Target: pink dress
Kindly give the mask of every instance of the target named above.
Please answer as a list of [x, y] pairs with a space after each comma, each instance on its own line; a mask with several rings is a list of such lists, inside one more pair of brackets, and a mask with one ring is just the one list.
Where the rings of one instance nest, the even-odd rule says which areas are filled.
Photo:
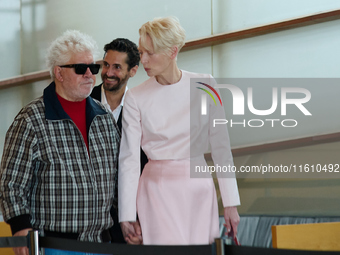
[[[213, 78], [209, 75], [193, 73], [182, 71], [182, 78], [178, 83], [170, 85], [160, 85], [153, 76], [140, 85], [127, 91], [125, 98], [122, 123], [123, 127], [119, 163], [119, 221], [135, 221], [137, 212], [141, 226], [144, 244], [165, 245], [208, 244], [213, 242], [219, 235], [218, 208], [214, 183], [209, 173], [193, 173], [196, 165], [203, 169], [206, 164], [203, 156], [209, 149], [210, 144], [212, 157], [215, 165], [224, 166], [233, 165], [228, 132], [226, 126], [212, 127], [212, 118], [225, 118], [223, 106], [218, 107], [209, 102], [208, 117], [197, 118], [192, 114], [200, 114], [201, 100], [201, 91], [197, 89], [190, 91], [190, 81], [194, 78], [201, 78], [213, 85]], [[236, 179], [229, 174], [228, 178], [218, 178], [219, 185], [224, 206], [234, 206], [240, 204]], [[140, 145], [148, 157], [149, 161], [140, 178]]]

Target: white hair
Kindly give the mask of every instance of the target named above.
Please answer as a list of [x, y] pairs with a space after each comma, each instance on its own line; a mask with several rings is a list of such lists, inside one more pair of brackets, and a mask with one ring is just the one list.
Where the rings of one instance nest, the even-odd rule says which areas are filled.
[[47, 52], [46, 61], [47, 66], [49, 69], [52, 80], [56, 79], [55, 78], [54, 71], [54, 67], [58, 65], [62, 65], [67, 63], [70, 59], [74, 53], [90, 52], [93, 56], [94, 61], [98, 55], [98, 48], [97, 44], [94, 39], [90, 36], [79, 31], [75, 30], [68, 30], [59, 37], [52, 42]]

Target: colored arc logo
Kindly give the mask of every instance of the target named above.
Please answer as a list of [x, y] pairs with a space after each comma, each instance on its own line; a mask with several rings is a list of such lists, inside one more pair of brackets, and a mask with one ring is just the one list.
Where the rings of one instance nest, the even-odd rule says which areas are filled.
[[[213, 91], [219, 100], [219, 101], [222, 107], [222, 101], [219, 95], [215, 89], [211, 86], [207, 84], [200, 82], [196, 82], [207, 87], [212, 91]], [[210, 96], [213, 100], [215, 104], [216, 105], [217, 105], [216, 101], [212, 93], [206, 89], [199, 87], [197, 87], [197, 88], [202, 90], [206, 92], [206, 93], [210, 95]]]

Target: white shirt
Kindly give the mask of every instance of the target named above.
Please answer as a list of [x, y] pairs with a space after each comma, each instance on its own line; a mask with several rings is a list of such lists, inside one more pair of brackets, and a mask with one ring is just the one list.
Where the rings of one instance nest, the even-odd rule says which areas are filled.
[[123, 106], [125, 95], [128, 89], [128, 87], [126, 86], [124, 94], [120, 103], [117, 107], [117, 108], [112, 111], [110, 106], [107, 101], [104, 88], [101, 85], [101, 103], [104, 105], [108, 112], [110, 112], [113, 116], [116, 122], [117, 122]]

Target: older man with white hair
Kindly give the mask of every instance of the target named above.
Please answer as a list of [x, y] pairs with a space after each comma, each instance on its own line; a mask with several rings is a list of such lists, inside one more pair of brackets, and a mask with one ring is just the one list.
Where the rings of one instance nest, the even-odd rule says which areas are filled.
[[[97, 46], [95, 41], [89, 36], [78, 31], [69, 30], [53, 42], [48, 50], [47, 61], [53, 82], [44, 91], [43, 96], [33, 101], [23, 108], [15, 118], [7, 133], [1, 164], [0, 205], [5, 220], [11, 227], [13, 236], [26, 236], [29, 230], [34, 229], [40, 230], [46, 236], [96, 242], [110, 242], [109, 229], [113, 224], [110, 211], [114, 197], [114, 180], [117, 170], [118, 147], [120, 140], [120, 134], [113, 118], [100, 103], [89, 97], [96, 80], [95, 74], [99, 72], [100, 66], [94, 63]], [[14, 248], [16, 255], [28, 254], [28, 248]], [[44, 254], [61, 254], [53, 250], [49, 250]]]

